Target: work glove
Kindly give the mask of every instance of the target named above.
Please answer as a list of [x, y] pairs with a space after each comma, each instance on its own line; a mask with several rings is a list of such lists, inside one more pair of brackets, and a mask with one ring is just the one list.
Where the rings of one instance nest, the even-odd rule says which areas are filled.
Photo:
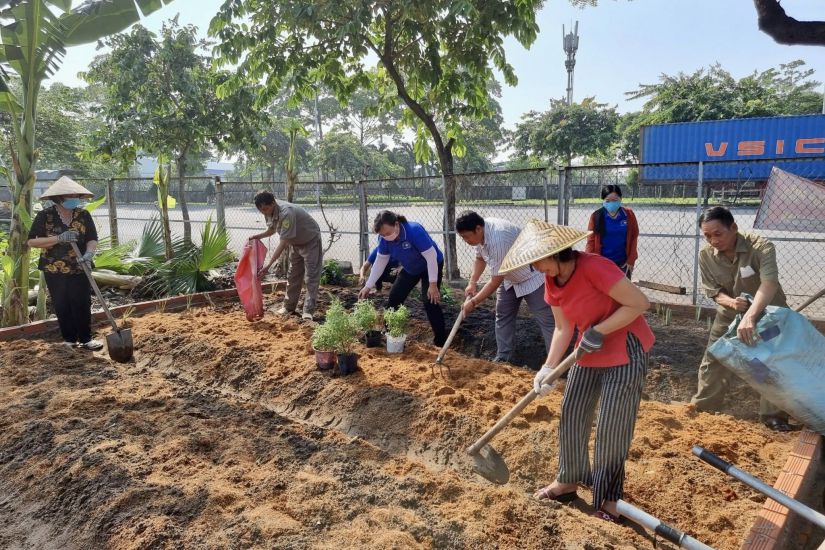
[[535, 375], [533, 385], [533, 389], [536, 394], [540, 396], [546, 396], [554, 388], [556, 381], [554, 381], [550, 384], [542, 384], [543, 379], [554, 369], [547, 365], [543, 365]]
[[92, 251], [88, 251], [81, 255], [80, 260], [81, 261], [87, 264], [91, 267], [92, 261], [94, 257], [95, 253]]
[[76, 242], [78, 238], [79, 234], [77, 231], [67, 230], [57, 236], [59, 242]]
[[597, 331], [592, 326], [584, 332], [579, 344], [579, 349], [585, 353], [593, 353], [601, 349], [603, 346], [604, 335]]

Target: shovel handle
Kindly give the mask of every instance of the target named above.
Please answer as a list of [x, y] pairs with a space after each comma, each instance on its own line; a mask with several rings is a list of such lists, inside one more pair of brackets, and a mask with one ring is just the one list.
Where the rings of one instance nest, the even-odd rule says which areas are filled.
[[[481, 449], [485, 445], [506, 426], [528, 405], [539, 395], [534, 390], [530, 390], [514, 407], [491, 428], [477, 441], [467, 449], [467, 453], [471, 455], [477, 454]], [[577, 348], [560, 363], [543, 379], [542, 384], [549, 384], [555, 381], [565, 372], [570, 369], [577, 359], [579, 354]]]
[[103, 298], [96, 282], [94, 279], [89, 266], [86, 262], [82, 261], [80, 252], [76, 242], [70, 240], [70, 244], [78, 260], [78, 262], [86, 275], [93, 290], [115, 332], [120, 332], [119, 328], [108, 308], [106, 301]]
[[464, 312], [463, 308], [462, 308], [449, 334], [447, 339], [441, 349], [436, 359], [436, 363], [441, 363], [441, 362], [457, 332], [459, 327], [464, 319]]

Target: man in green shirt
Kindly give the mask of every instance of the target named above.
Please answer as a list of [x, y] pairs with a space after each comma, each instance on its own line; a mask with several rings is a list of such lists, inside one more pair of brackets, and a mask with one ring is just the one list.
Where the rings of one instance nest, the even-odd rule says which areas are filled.
[[267, 191], [261, 191], [254, 198], [255, 206], [265, 217], [268, 228], [262, 233], [254, 235], [249, 239], [262, 239], [278, 233], [280, 240], [269, 261], [261, 271], [262, 275], [268, 271], [287, 246], [291, 246], [287, 279], [286, 296], [284, 305], [278, 313], [284, 315], [293, 314], [296, 309], [305, 278], [307, 291], [304, 301], [302, 318], [311, 321], [316, 308], [323, 262], [323, 252], [320, 228], [317, 222], [303, 209], [293, 204], [283, 201], [276, 201], [274, 195]]
[[[766, 239], [757, 235], [739, 233], [738, 228], [730, 211], [722, 207], [714, 207], [705, 211], [698, 222], [709, 245], [701, 250], [699, 260], [702, 284], [706, 294], [718, 304], [717, 311], [708, 342], [708, 348], [724, 334], [738, 313], [743, 314], [737, 330], [737, 338], [749, 346], [756, 343], [756, 322], [767, 305], [787, 307], [786, 297], [780, 284], [774, 245]], [[716, 360], [706, 351], [699, 368], [697, 393], [690, 400], [700, 411], [717, 411], [721, 409], [732, 373]], [[760, 419], [773, 431], [789, 431], [793, 428], [787, 422], [788, 416], [762, 397], [760, 404]], [[752, 303], [742, 297], [743, 292], [754, 297]]]

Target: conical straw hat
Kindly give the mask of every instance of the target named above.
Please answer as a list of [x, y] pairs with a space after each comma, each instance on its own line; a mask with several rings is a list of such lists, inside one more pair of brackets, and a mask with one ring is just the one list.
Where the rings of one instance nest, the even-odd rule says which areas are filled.
[[67, 195], [84, 195], [90, 197], [94, 197], [93, 193], [67, 176], [62, 176], [45, 191], [38, 199], [41, 200], [51, 199], [55, 197]]
[[500, 274], [509, 272], [528, 265], [538, 260], [555, 254], [586, 238], [591, 232], [583, 231], [570, 227], [548, 223], [532, 218], [522, 230], [503, 260], [499, 270]]

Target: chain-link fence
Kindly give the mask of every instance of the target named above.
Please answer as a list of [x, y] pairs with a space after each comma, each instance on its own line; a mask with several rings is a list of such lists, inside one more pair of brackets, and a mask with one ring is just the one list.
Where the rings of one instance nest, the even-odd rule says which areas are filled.
[[[776, 246], [781, 281], [792, 305], [797, 305], [822, 289], [825, 256], [825, 160], [818, 158], [801, 160], [720, 162], [681, 164], [601, 166], [577, 166], [564, 169], [540, 168], [455, 175], [456, 215], [471, 208], [483, 216], [501, 218], [523, 226], [531, 217], [587, 229], [591, 215], [601, 207], [601, 187], [610, 184], [621, 186], [624, 204], [634, 210], [640, 227], [634, 279], [651, 297], [668, 302], [711, 305], [702, 292], [697, 260], [699, 250], [705, 244], [695, 220], [707, 206], [724, 205], [732, 210], [741, 232], [756, 232], [770, 239]], [[307, 210], [318, 222], [322, 230], [327, 257], [351, 262], [356, 269], [377, 242], [371, 222], [380, 210], [391, 209], [424, 226], [445, 253], [447, 265], [455, 265], [463, 278], [470, 274], [475, 253], [445, 224], [444, 178], [437, 176], [342, 182], [296, 182], [292, 200]], [[239, 252], [248, 237], [265, 229], [263, 217], [252, 204], [257, 191], [268, 190], [281, 200], [289, 194], [285, 181], [223, 181], [213, 177], [188, 177], [182, 184], [193, 241], [197, 242], [207, 219], [226, 226], [232, 251]], [[81, 180], [95, 195], [111, 197], [93, 213], [101, 238], [115, 235], [120, 243], [138, 240], [147, 224], [158, 217], [157, 192], [151, 179]], [[169, 212], [173, 235], [182, 236], [184, 223], [179, 179], [170, 181], [170, 193], [178, 202]], [[825, 315], [825, 299], [806, 310], [808, 314]], [[454, 259], [445, 245], [448, 234], [457, 240]], [[0, 229], [9, 216], [0, 209]], [[0, 187], [0, 202], [9, 191]], [[276, 236], [268, 246], [275, 247]]]

